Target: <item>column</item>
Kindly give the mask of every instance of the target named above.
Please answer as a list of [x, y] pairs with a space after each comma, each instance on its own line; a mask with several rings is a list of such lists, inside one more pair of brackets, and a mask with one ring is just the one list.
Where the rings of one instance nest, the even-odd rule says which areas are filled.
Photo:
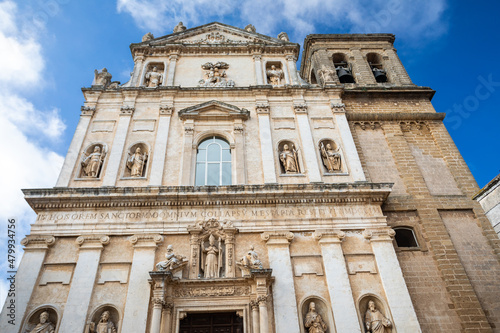
[[124, 98], [123, 105], [121, 106], [120, 115], [112, 146], [109, 153], [109, 159], [104, 173], [103, 186], [115, 186], [118, 176], [119, 167], [122, 161], [123, 150], [132, 116], [135, 109], [135, 99], [138, 93], [137, 91], [128, 91], [126, 92], [122, 91]]
[[134, 67], [130, 85], [132, 87], [136, 87], [138, 82], [139, 82], [142, 75], [143, 67], [144, 57], [141, 53], [135, 57], [134, 62]]
[[307, 113], [307, 105], [304, 103], [300, 103], [298, 104], [294, 104], [294, 108], [295, 112], [303, 148], [303, 153], [306, 166], [304, 173], [307, 173], [310, 182], [320, 182], [322, 181], [316, 153], [317, 148], [315, 147], [313, 139], [309, 121]]
[[357, 332], [361, 333], [361, 330], [351, 288], [341, 243], [345, 237], [345, 233], [339, 230], [332, 230], [328, 231], [315, 231], [314, 238], [319, 241], [321, 249], [325, 272], [331, 303], [332, 310], [334, 314], [335, 325], [337, 332]]
[[[260, 236], [267, 244], [269, 263], [276, 277], [274, 284], [273, 291], [274, 316], [275, 320], [276, 332], [300, 333], [297, 306], [292, 267], [289, 249], [289, 245], [295, 236], [290, 232], [275, 232], [269, 233], [265, 232]], [[267, 305], [264, 307], [265, 302], [259, 301], [260, 321], [260, 328], [262, 333], [269, 333], [268, 328], [264, 326], [268, 321], [263, 320], [263, 316], [267, 316]]]
[[173, 109], [173, 105], [165, 105], [160, 107], [160, 111], [159, 122], [155, 140], [153, 157], [151, 167], [151, 172], [149, 184], [151, 186], [161, 186], [163, 176], [166, 157], [166, 152], [168, 140], [170, 122]]
[[256, 84], [258, 85], [262, 85], [266, 84], [263, 79], [262, 70], [261, 55], [254, 55], [253, 57], [255, 66], [255, 70]]
[[253, 328], [252, 332], [255, 333], [260, 333], [260, 324], [259, 305], [257, 301], [251, 301], [250, 304], [251, 309], [252, 313], [252, 328]]
[[234, 278], [236, 274], [234, 255], [235, 251], [234, 250], [234, 236], [237, 230], [235, 228], [225, 227], [224, 231], [226, 235], [225, 242], [224, 240], [227, 255], [225, 257], [225, 277], [230, 278]]
[[273, 148], [273, 144], [271, 136], [271, 129], [269, 113], [270, 109], [268, 104], [257, 104], [256, 110], [258, 115], [259, 123], [259, 134], [261, 149], [261, 154], [264, 178], [264, 183], [268, 184], [277, 182], [276, 177], [275, 163], [274, 159]]
[[[47, 252], [48, 248], [55, 243], [55, 238], [51, 236], [28, 236], [21, 241], [21, 245], [25, 246], [23, 256], [15, 275], [15, 281], [7, 280], [9, 284], [14, 283], [15, 287], [15, 295], [7, 295], [4, 305], [0, 315], [0, 331], [3, 332], [19, 331], [22, 325], [22, 320], [26, 313], [26, 309], [34, 289]], [[9, 279], [12, 274], [8, 274]], [[8, 315], [12, 313], [12, 317]]]
[[95, 236], [80, 236], [76, 239], [76, 243], [80, 246], [78, 260], [73, 275], [70, 289], [64, 310], [60, 325], [59, 332], [80, 332], [84, 330], [89, 305], [97, 273], [102, 250], [104, 245], [108, 244], [110, 240], [108, 236]]
[[421, 331], [415, 311], [397, 258], [392, 242], [392, 238], [395, 234], [394, 230], [389, 228], [380, 230], [365, 230], [364, 234], [365, 238], [369, 239], [375, 256], [378, 270], [387, 299], [388, 304], [391, 311], [395, 327], [398, 333], [417, 333]]
[[81, 148], [82, 145], [90, 124], [90, 122], [96, 109], [96, 104], [101, 92], [86, 92], [85, 95], [87, 101], [83, 107], [82, 105], [80, 118], [74, 135], [70, 145], [57, 181], [55, 187], [67, 187], [71, 179], [72, 172], [77, 164], [78, 159]]
[[171, 323], [173, 304], [171, 303], [165, 303], [164, 307], [163, 308], [162, 318], [161, 331], [163, 333], [170, 333], [172, 332], [171, 327]]
[[152, 301], [153, 305], [152, 318], [151, 317], [150, 333], [160, 333], [161, 331], [162, 315], [162, 310], [164, 302], [162, 297], [153, 297]]
[[166, 86], [173, 86], [174, 84], [175, 71], [176, 67], [176, 63], [178, 59], [178, 55], [174, 54], [169, 57], [170, 63], [169, 62], [168, 72], [166, 80]]
[[[260, 333], [270, 333], [269, 329], [268, 318], [267, 299], [268, 298], [264, 296], [260, 296], [257, 300], [257, 301], [259, 305], [259, 319]], [[278, 328], [277, 326], [277, 332], [281, 332]], [[288, 332], [290, 331], [285, 331]]]
[[296, 57], [293, 55], [287, 55], [286, 58], [290, 74], [291, 82], [292, 85], [298, 85], [299, 83], [296, 65], [296, 61], [297, 61]]
[[343, 152], [346, 159], [349, 167], [349, 171], [354, 181], [366, 181], [359, 156], [351, 133], [347, 119], [345, 115], [345, 106], [340, 102], [335, 101], [331, 103], [331, 107], [334, 114], [336, 124], [340, 133], [342, 139], [343, 145]]
[[[129, 285], [127, 294], [122, 327], [122, 333], [134, 333], [146, 331], [149, 303], [151, 288], [149, 282], [149, 271], [154, 269], [155, 252], [157, 247], [163, 240], [162, 235], [135, 235], [128, 238], [134, 249], [133, 260], [129, 280]], [[161, 319], [161, 308], [160, 310], [160, 321]]]

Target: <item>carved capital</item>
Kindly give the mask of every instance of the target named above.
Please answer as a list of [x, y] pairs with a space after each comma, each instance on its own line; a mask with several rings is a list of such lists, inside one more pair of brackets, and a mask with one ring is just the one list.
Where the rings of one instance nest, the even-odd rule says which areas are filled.
[[194, 133], [194, 128], [189, 126], [186, 126], [184, 129], [186, 135], [193, 135]]
[[250, 302], [250, 306], [252, 310], [253, 311], [258, 311], [259, 305], [257, 300], [253, 301]]
[[331, 108], [334, 113], [340, 112], [341, 113], [345, 113], [345, 104], [340, 102], [331, 102], [330, 105]]
[[84, 116], [93, 116], [96, 110], [96, 107], [94, 106], [82, 106], [81, 109], [81, 115]]
[[284, 231], [280, 232], [274, 231], [276, 232], [265, 232], [261, 234], [261, 239], [267, 242], [267, 245], [289, 245], [290, 243], [294, 238], [294, 234], [292, 232]]
[[317, 231], [313, 233], [313, 237], [321, 244], [330, 243], [340, 243], [344, 240], [345, 236], [345, 232], [338, 230], [332, 229], [334, 230], [317, 230]]
[[159, 114], [162, 115], [172, 115], [173, 111], [174, 111], [174, 107], [171, 105], [161, 105], [159, 109]]
[[123, 105], [125, 106], [121, 106], [120, 111], [120, 115], [132, 115], [134, 113], [135, 109], [135, 107], [131, 106]]
[[243, 134], [244, 130], [244, 129], [243, 125], [239, 124], [237, 124], [235, 125], [233, 130], [235, 134]]
[[160, 297], [153, 297], [151, 301], [155, 308], [156, 307], [163, 307], [164, 303], [165, 304], [164, 300]]
[[134, 235], [129, 237], [128, 240], [133, 246], [134, 248], [143, 247], [155, 247], [162, 243], [164, 239], [162, 235], [156, 234], [143, 234], [139, 235]]
[[256, 300], [256, 301], [259, 305], [260, 306], [267, 306], [267, 304], [268, 296], [266, 295], [264, 296], [259, 296]]
[[266, 103], [266, 104], [261, 103], [256, 105], [256, 110], [257, 114], [269, 114], [270, 112], [270, 108], [269, 104]]
[[174, 305], [173, 303], [169, 302], [164, 302], [164, 306], [163, 306], [165, 310], [169, 311], [169, 312], [173, 309]]
[[380, 229], [365, 229], [363, 233], [364, 238], [365, 238], [371, 241], [371, 242], [382, 241], [392, 242], [392, 240], [395, 235], [395, 231], [391, 228], [382, 228]]
[[80, 247], [80, 249], [102, 249], [104, 245], [108, 245], [110, 241], [110, 237], [106, 235], [83, 235], [78, 237], [77, 237], [75, 241]]
[[51, 236], [27, 236], [21, 240], [21, 245], [25, 246], [25, 251], [30, 250], [45, 250], [47, 249], [55, 243], [55, 237]]
[[307, 105], [303, 103], [300, 104], [294, 104], [293, 108], [294, 106], [295, 113], [307, 113], [307, 109], [308, 109]]
[[262, 57], [262, 55], [253, 55], [254, 62], [255, 61], [261, 61]]
[[144, 55], [140, 54], [138, 55], [136, 55], [134, 59], [134, 62], [137, 63], [139, 62], [143, 62], [145, 58]]
[[297, 58], [293, 55], [286, 55], [286, 59], [287, 61], [291, 61], [296, 62], [297, 60]]
[[178, 60], [179, 56], [175, 54], [169, 56], [169, 60], [172, 62], [174, 62]]

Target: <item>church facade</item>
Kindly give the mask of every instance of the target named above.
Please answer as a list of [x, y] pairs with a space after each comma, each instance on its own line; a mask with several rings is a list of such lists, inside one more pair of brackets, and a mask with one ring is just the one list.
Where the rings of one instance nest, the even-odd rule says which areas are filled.
[[290, 42], [285, 32], [274, 38], [257, 33], [251, 24], [242, 29], [215, 22], [187, 30], [180, 22], [172, 34], [158, 38], [150, 34], [130, 46], [135, 65], [128, 83], [115, 82], [107, 69], [95, 71], [92, 87], [82, 89], [85, 100], [77, 128], [55, 188], [24, 190], [26, 199], [38, 216], [23, 244], [25, 252], [17, 274], [16, 326], [7, 323], [7, 301], [0, 320], [1, 332], [168, 333], [172, 332], [331, 333], [500, 332], [500, 242], [479, 205], [470, 198], [479, 188], [442, 123], [445, 114], [436, 112], [431, 103], [434, 90], [413, 84], [393, 47], [393, 34], [309, 35], [305, 40], [299, 73], [296, 66], [300, 45]]

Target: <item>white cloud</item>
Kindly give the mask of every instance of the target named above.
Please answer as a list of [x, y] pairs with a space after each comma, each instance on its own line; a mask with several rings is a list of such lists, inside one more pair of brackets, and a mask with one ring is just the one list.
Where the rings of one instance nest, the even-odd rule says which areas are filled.
[[[22, 93], [25, 89], [35, 86], [43, 88], [43, 78], [44, 60], [41, 52], [42, 48], [35, 35], [21, 32], [17, 5], [12, 1], [2, 1], [0, 5], [0, 78], [0, 142], [2, 142], [0, 164], [0, 201], [2, 205], [0, 212], [0, 245], [4, 250], [6, 242], [6, 226], [8, 217], [18, 217], [17, 230], [17, 251], [21, 249], [19, 241], [29, 230], [29, 224], [33, 222], [35, 215], [23, 198], [22, 188], [50, 187], [54, 185], [64, 158], [40, 143], [48, 140], [53, 141], [59, 139], [66, 127], [59, 116], [58, 111], [53, 109], [48, 111], [38, 110]], [[6, 261], [2, 260], [0, 264], [0, 305], [6, 297], [7, 284], [2, 275], [6, 272]], [[17, 252], [18, 260], [22, 253]]]
[[140, 28], [162, 34], [171, 32], [173, 28], [179, 21], [183, 21], [187, 28], [212, 21], [241, 22], [241, 28], [249, 23], [254, 24], [259, 32], [273, 36], [283, 30], [288, 30], [289, 35], [296, 41], [302, 41], [307, 34], [316, 33], [315, 27], [322, 26], [335, 33], [341, 29], [345, 31], [364, 33], [386, 32], [393, 33], [412, 41], [421, 43], [421, 39], [434, 39], [446, 32], [447, 24], [443, 17], [447, 5], [445, 0], [416, 0], [412, 1], [396, 0], [332, 0], [328, 1], [312, 0], [275, 0], [270, 7], [268, 0], [247, 0], [235, 2], [228, 0], [172, 0], [168, 2], [160, 0], [117, 0], [117, 11], [129, 13]]

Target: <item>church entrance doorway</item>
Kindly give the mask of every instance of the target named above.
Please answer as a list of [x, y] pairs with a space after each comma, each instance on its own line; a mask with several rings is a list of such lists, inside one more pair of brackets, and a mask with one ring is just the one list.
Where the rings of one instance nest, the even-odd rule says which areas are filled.
[[243, 333], [243, 319], [236, 314], [236, 312], [216, 312], [214, 313], [188, 313], [184, 319], [180, 321], [180, 333]]

